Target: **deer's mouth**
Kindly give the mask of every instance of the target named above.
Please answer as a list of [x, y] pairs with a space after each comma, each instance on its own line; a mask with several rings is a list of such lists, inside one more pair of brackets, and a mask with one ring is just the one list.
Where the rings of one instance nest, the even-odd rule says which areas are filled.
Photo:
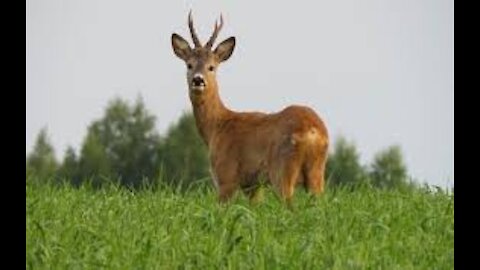
[[203, 92], [205, 90], [205, 86], [204, 84], [202, 85], [192, 85], [190, 89], [191, 89], [191, 92], [198, 94]]

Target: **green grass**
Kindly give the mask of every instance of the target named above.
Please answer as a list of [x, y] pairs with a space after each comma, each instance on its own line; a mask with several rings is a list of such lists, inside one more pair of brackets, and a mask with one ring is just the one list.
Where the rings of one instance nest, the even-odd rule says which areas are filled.
[[266, 194], [264, 202], [253, 207], [241, 196], [227, 206], [217, 205], [215, 192], [210, 189], [192, 191], [182, 194], [167, 188], [155, 191], [146, 190], [133, 193], [126, 189], [113, 186], [95, 191], [85, 187], [77, 188], [27, 184], [26, 191], [26, 269], [454, 269], [454, 198], [452, 194], [422, 190], [412, 192], [386, 191], [365, 188], [352, 192], [345, 190], [329, 190], [321, 197], [312, 203], [302, 191], [296, 194], [294, 211], [287, 210], [270, 192]]

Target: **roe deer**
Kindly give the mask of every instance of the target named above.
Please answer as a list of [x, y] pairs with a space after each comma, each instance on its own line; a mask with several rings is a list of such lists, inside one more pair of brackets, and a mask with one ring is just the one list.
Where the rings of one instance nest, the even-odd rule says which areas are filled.
[[282, 199], [290, 205], [296, 184], [303, 184], [308, 191], [316, 195], [324, 191], [324, 174], [329, 142], [327, 129], [321, 119], [311, 108], [297, 105], [290, 106], [279, 112], [270, 114], [255, 112], [235, 112], [227, 108], [220, 98], [216, 75], [219, 64], [229, 59], [235, 47], [235, 37], [229, 37], [212, 50], [213, 45], [223, 25], [223, 17], [220, 15], [220, 24], [215, 23], [213, 34], [203, 47], [195, 31], [190, 10], [188, 24], [194, 47], [192, 48], [186, 40], [176, 33], [172, 33], [171, 40], [174, 53], [186, 63], [189, 94], [198, 131], [208, 147], [212, 178], [219, 195], [219, 202], [228, 201], [239, 187], [251, 200], [255, 199], [260, 184], [257, 178], [260, 174], [265, 174]]

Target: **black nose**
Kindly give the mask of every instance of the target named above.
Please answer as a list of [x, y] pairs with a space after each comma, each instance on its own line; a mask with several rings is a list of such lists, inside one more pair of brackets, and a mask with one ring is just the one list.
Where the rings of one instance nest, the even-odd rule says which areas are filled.
[[203, 78], [198, 76], [194, 77], [192, 80], [192, 84], [195, 86], [205, 86], [205, 83]]

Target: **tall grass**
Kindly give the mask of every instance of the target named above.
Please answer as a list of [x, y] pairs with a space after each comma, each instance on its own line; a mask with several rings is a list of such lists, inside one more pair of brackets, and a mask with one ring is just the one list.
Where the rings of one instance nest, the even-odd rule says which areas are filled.
[[365, 187], [352, 191], [340, 188], [330, 189], [318, 199], [312, 200], [301, 191], [296, 194], [294, 211], [288, 210], [268, 189], [263, 202], [253, 207], [242, 195], [226, 206], [222, 206], [217, 203], [215, 192], [209, 188], [192, 189], [183, 193], [168, 186], [132, 191], [114, 184], [95, 190], [86, 185], [75, 188], [65, 185], [39, 184], [28, 182], [26, 188], [26, 269], [453, 269], [454, 257], [454, 195], [441, 191], [434, 191], [423, 188], [413, 191], [403, 191], [381, 190]]

